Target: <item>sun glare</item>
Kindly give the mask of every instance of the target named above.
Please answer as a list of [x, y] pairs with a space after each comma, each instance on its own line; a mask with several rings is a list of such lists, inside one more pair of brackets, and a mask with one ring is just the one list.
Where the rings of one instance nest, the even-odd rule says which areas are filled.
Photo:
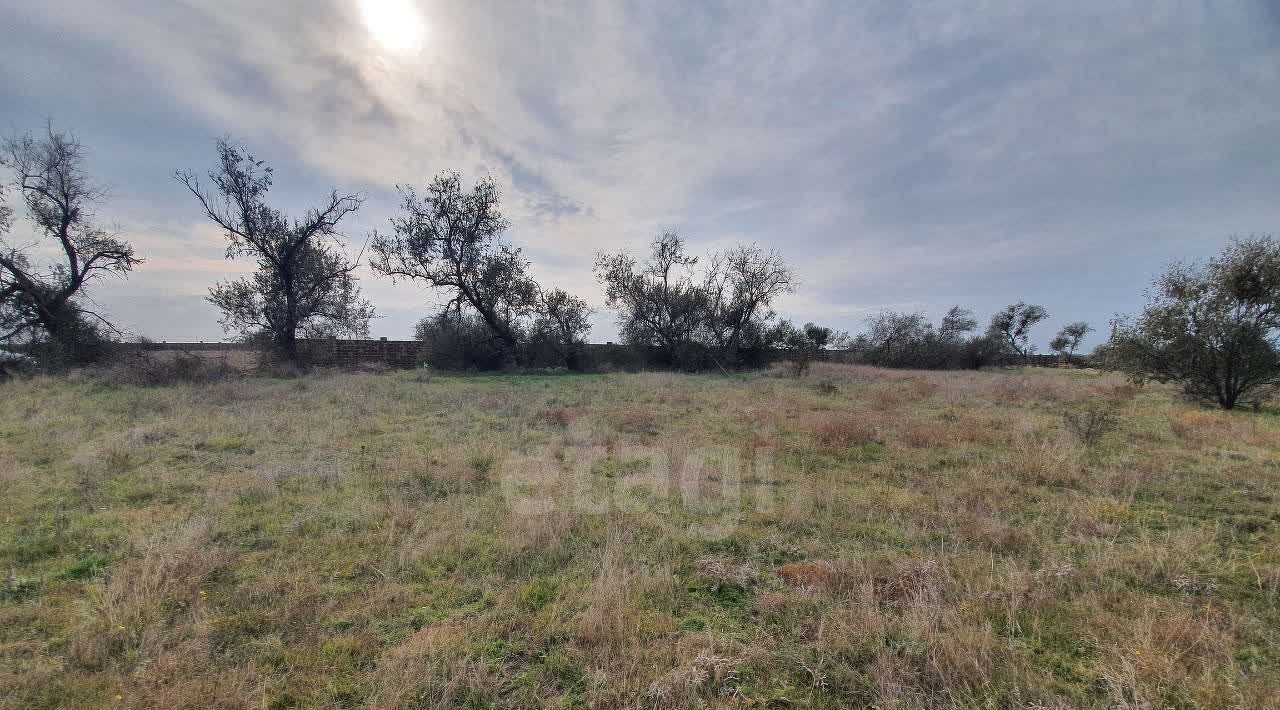
[[360, 9], [364, 23], [373, 37], [386, 49], [404, 52], [419, 49], [423, 42], [425, 31], [422, 19], [411, 0], [359, 0]]

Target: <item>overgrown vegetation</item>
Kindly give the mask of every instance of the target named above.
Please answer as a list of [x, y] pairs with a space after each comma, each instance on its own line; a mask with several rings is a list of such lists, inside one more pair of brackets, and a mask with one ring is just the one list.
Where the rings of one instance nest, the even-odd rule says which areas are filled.
[[[1280, 512], [1275, 497], [1280, 424], [1274, 417], [1189, 407], [1171, 386], [1134, 387], [1117, 376], [1074, 370], [913, 372], [813, 362], [806, 376], [584, 375], [570, 377], [319, 374], [290, 379], [255, 377], [162, 386], [74, 377], [23, 379], [0, 385], [0, 708], [359, 707], [1253, 708], [1270, 707], [1280, 692]], [[1095, 409], [1108, 415], [1107, 433], [1086, 440], [1062, 414]]]

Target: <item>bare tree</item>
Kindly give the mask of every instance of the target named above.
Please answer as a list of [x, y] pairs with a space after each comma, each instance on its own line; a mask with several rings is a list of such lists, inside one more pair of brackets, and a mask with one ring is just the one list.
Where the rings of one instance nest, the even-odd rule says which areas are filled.
[[[84, 147], [72, 134], [54, 130], [50, 124], [42, 137], [27, 134], [5, 140], [0, 148], [0, 165], [11, 172], [11, 185], [22, 197], [35, 233], [32, 243], [17, 245], [8, 239], [14, 212], [7, 206], [0, 207], [0, 342], [22, 339], [43, 339], [49, 346], [50, 355], [78, 363], [95, 358], [103, 352], [99, 326], [116, 331], [101, 314], [87, 307], [86, 287], [102, 275], [123, 275], [142, 262], [128, 242], [98, 226], [94, 208], [105, 196], [84, 171]], [[47, 247], [55, 255], [53, 264], [40, 265], [36, 258]]]
[[534, 341], [547, 344], [554, 352], [559, 362], [569, 369], [578, 369], [585, 342], [585, 335], [590, 329], [589, 317], [592, 312], [585, 301], [560, 289], [540, 293], [537, 317], [532, 328]]
[[1031, 328], [1047, 318], [1049, 314], [1042, 306], [1020, 302], [1007, 306], [1007, 307], [993, 315], [988, 332], [991, 337], [1002, 341], [1025, 361], [1036, 349], [1029, 341]]
[[776, 315], [771, 305], [777, 297], [794, 289], [796, 276], [777, 251], [766, 252], [754, 245], [735, 247], [722, 254], [713, 254], [710, 258], [704, 282], [704, 288], [710, 308], [707, 321], [707, 329], [716, 348], [728, 357], [740, 359], [743, 350], [751, 346], [751, 341], [761, 342], [766, 323]]
[[221, 310], [223, 330], [249, 336], [268, 336], [279, 357], [294, 363], [301, 361], [297, 338], [336, 335], [366, 336], [374, 312], [371, 304], [361, 298], [354, 274], [359, 261], [347, 258], [338, 222], [361, 207], [363, 196], [332, 191], [324, 206], [308, 210], [301, 220], [293, 219], [264, 202], [272, 183], [272, 169], [226, 138], [217, 141], [218, 167], [208, 174], [213, 190], [206, 190], [192, 173], [178, 171], [175, 177], [197, 198], [208, 218], [225, 230], [229, 242], [225, 258], [249, 257], [257, 259], [258, 269], [254, 276], [220, 283], [210, 290], [209, 301]]
[[1093, 329], [1087, 322], [1077, 321], [1064, 326], [1050, 342], [1050, 348], [1061, 355], [1067, 363], [1071, 362], [1082, 341]]
[[442, 173], [434, 178], [421, 196], [412, 188], [401, 188], [402, 215], [392, 219], [393, 234], [374, 234], [372, 269], [383, 275], [423, 282], [429, 287], [447, 291], [450, 297], [445, 309], [461, 313], [463, 307], [477, 314], [513, 356], [520, 354], [524, 322], [537, 308], [539, 288], [528, 274], [528, 264], [519, 250], [501, 241], [509, 223], [499, 211], [500, 191], [491, 176], [481, 180], [469, 191], [463, 190], [459, 173]]
[[620, 330], [624, 339], [632, 344], [656, 348], [667, 365], [695, 366], [696, 335], [707, 321], [709, 302], [706, 291], [694, 279], [693, 267], [699, 262], [697, 258], [686, 254], [682, 238], [675, 231], [668, 231], [653, 240], [648, 261], [641, 263], [627, 253], [598, 254], [594, 268], [597, 278], [605, 287], [608, 306], [618, 311]]

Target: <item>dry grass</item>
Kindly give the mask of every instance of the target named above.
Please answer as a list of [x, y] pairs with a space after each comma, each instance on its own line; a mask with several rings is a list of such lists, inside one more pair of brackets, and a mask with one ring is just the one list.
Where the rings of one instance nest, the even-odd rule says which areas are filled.
[[[0, 384], [0, 708], [480, 708], [1086, 708], [1262, 708], [1280, 698], [1280, 422], [1274, 415], [1192, 409], [1166, 388], [1136, 389], [1113, 377], [1078, 371], [915, 373], [816, 362], [806, 378], [646, 374], [560, 377], [334, 373], [160, 386], [77, 377]], [[1066, 412], [1107, 411], [1103, 435], [1082, 435]]]

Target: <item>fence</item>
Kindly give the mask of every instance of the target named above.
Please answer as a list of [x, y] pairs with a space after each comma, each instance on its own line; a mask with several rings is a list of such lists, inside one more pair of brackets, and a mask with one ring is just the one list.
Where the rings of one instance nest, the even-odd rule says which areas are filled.
[[[331, 339], [299, 339], [299, 351], [314, 365], [343, 367], [378, 362], [396, 368], [411, 368], [430, 361], [430, 344], [415, 340], [390, 340], [384, 338], [376, 340]], [[602, 344], [588, 344], [585, 349], [587, 366], [594, 369], [639, 370], [651, 362], [649, 354], [627, 345], [609, 342]], [[254, 351], [258, 347], [250, 343], [202, 342], [148, 342], [121, 346], [158, 351], [222, 352], [231, 351]], [[1038, 354], [1025, 359], [1013, 358], [999, 365], [1025, 365], [1039, 367], [1059, 367], [1068, 363], [1058, 355]], [[830, 362], [851, 362], [851, 354], [844, 350], [828, 350], [815, 355], [815, 359]], [[787, 360], [791, 355], [786, 351], [777, 350], [765, 359], [769, 361]], [[1075, 356], [1070, 361], [1071, 366], [1089, 366], [1089, 359], [1083, 356]]]

